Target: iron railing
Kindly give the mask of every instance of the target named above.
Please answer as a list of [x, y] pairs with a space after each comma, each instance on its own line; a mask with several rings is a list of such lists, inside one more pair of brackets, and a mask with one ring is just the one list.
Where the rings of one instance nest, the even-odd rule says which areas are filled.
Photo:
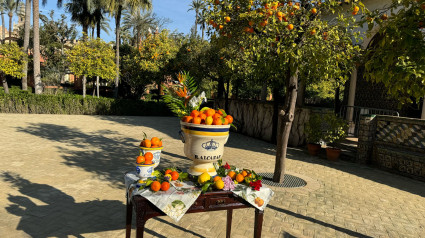
[[349, 121], [350, 123], [350, 127], [348, 135], [351, 136], [357, 137], [358, 136], [358, 132], [360, 119], [360, 115], [370, 114], [379, 115], [387, 115], [399, 117], [399, 113], [397, 111], [393, 110], [374, 108], [355, 106], [349, 106], [343, 105], [340, 110], [339, 116]]

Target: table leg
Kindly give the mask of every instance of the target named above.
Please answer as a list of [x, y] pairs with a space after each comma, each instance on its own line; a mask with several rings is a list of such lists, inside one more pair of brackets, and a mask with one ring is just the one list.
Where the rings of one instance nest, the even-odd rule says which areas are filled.
[[131, 229], [133, 206], [132, 202], [127, 199], [126, 220], [126, 238], [130, 238], [131, 234]]
[[226, 238], [230, 238], [231, 237], [231, 233], [232, 219], [232, 215], [233, 209], [228, 209], [227, 212], [227, 218], [226, 233]]
[[262, 226], [263, 221], [263, 217], [264, 211], [258, 210], [260, 209], [255, 209], [255, 219], [254, 234], [254, 238], [261, 238]]
[[145, 214], [143, 211], [141, 214], [137, 214], [136, 217], [136, 237], [139, 238], [143, 238], [144, 232], [144, 227], [147, 220], [146, 220], [144, 216]]

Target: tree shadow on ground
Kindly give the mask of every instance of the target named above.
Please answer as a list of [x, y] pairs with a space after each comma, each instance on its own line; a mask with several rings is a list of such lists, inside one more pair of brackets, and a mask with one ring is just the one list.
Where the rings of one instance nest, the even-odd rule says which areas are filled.
[[306, 216], [300, 214], [284, 209], [268, 204], [268, 206], [267, 207], [272, 209], [278, 212], [284, 213], [291, 216], [301, 219], [327, 227], [331, 228], [337, 231], [342, 232], [350, 236], [355, 237], [366, 237], [364, 238], [371, 237], [358, 232], [354, 231], [341, 227], [331, 224]]
[[[344, 161], [334, 162], [329, 161], [308, 155], [305, 149], [297, 148], [288, 148], [287, 158], [291, 159], [324, 166], [339, 170], [348, 173], [402, 190], [425, 197], [425, 183], [395, 174], [390, 173], [376, 168]], [[179, 139], [178, 134], [180, 127], [178, 118], [174, 117], [161, 117], [161, 120], [165, 123], [157, 123], [157, 117], [130, 117], [108, 116], [99, 116], [100, 119], [133, 126], [144, 126], [153, 128], [175, 139]], [[225, 146], [228, 147], [251, 151], [275, 156], [276, 152], [276, 145], [257, 139], [240, 134], [231, 132], [228, 142]]]
[[[92, 132], [89, 134], [83, 132], [77, 128], [71, 128], [66, 126], [43, 123], [31, 124], [27, 127], [23, 128], [18, 128], [18, 131], [23, 132], [49, 140], [59, 142], [56, 147], [61, 155], [64, 164], [73, 167], [81, 168], [88, 172], [94, 173], [101, 179], [111, 182], [111, 186], [119, 188], [123, 188], [123, 177], [125, 172], [134, 169], [135, 158], [140, 154], [138, 146], [141, 141], [121, 135], [119, 131], [103, 130]], [[160, 168], [180, 166], [187, 167], [191, 164], [191, 161], [183, 157], [176, 157], [175, 154], [165, 152], [161, 157], [161, 161]]]

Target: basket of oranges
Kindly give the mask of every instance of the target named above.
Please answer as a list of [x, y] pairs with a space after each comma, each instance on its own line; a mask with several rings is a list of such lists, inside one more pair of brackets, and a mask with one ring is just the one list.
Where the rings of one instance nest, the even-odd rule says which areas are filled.
[[157, 137], [153, 137], [149, 140], [145, 132], [144, 137], [140, 144], [140, 156], [144, 156], [148, 153], [151, 153], [153, 156], [153, 160], [151, 161], [155, 164], [154, 168], [158, 166], [160, 162], [161, 152], [163, 148], [162, 141], [163, 140]]
[[151, 177], [154, 171], [154, 169], [157, 165], [153, 162], [154, 157], [152, 153], [150, 152], [148, 152], [143, 155], [139, 155], [136, 160], [136, 171], [138, 176], [143, 180], [147, 179]]

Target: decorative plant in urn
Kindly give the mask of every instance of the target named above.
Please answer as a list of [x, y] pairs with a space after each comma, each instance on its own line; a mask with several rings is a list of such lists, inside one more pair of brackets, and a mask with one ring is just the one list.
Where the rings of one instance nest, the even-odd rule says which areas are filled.
[[206, 107], [200, 108], [202, 103], [207, 101], [204, 92], [199, 94], [197, 82], [187, 73], [183, 72], [178, 75], [179, 84], [173, 85], [165, 88], [166, 93], [163, 98], [170, 108], [181, 120], [181, 128], [180, 135], [181, 139], [184, 144], [184, 154], [194, 162], [188, 171], [191, 175], [197, 176], [205, 172], [214, 177], [217, 173], [213, 163], [222, 158], [225, 145], [228, 139], [230, 126], [232, 125], [233, 117], [229, 115], [222, 109], [217, 110]]

